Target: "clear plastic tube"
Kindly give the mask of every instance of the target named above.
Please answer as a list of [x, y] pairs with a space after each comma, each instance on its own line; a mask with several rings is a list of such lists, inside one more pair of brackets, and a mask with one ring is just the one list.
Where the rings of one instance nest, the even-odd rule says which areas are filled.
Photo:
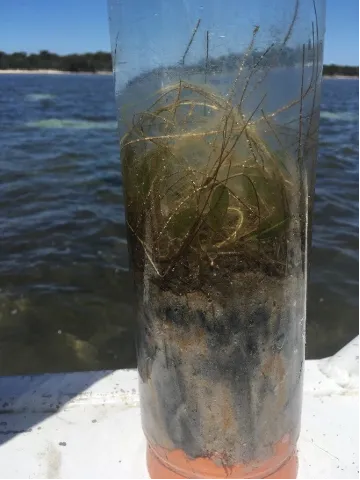
[[150, 2], [109, 0], [109, 11], [130, 259], [137, 293], [138, 339], [138, 361], [143, 429], [148, 441], [148, 467], [152, 478], [295, 478], [297, 469], [296, 448], [300, 425], [304, 352], [308, 252], [311, 234], [311, 208], [313, 197], [323, 49], [325, 4], [323, 0], [285, 0], [240, 2], [232, 0], [182, 1], [155, 0]]

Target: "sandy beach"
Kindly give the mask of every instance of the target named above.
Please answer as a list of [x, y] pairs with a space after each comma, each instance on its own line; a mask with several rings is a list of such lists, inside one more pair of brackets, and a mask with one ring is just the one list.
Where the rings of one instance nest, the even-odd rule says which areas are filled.
[[72, 72], [56, 70], [48, 70], [44, 69], [34, 70], [7, 69], [8, 70], [0, 70], [0, 74], [38, 74], [61, 75], [79, 75], [77, 74], [86, 75], [112, 75], [112, 72], [108, 71], [90, 72]]
[[359, 79], [359, 77], [357, 76], [335, 75], [324, 75], [323, 78], [326, 79], [342, 79], [346, 80], [353, 79]]

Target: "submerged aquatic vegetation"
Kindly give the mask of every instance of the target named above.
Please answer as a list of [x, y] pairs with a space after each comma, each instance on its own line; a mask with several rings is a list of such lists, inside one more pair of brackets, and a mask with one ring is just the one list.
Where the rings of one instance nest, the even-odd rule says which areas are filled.
[[[208, 261], [213, 262], [223, 256], [238, 254], [241, 258], [260, 263], [265, 267], [281, 270], [285, 267], [286, 255], [286, 243], [284, 234], [290, 219], [288, 200], [289, 191], [293, 185], [284, 163], [279, 161], [276, 153], [269, 148], [258, 132], [258, 128], [253, 119], [255, 112], [247, 118], [233, 107], [231, 102], [208, 89], [180, 81], [178, 85], [168, 87], [161, 94], [161, 105], [157, 101], [151, 109], [137, 116], [133, 129], [124, 137], [122, 145], [125, 183], [127, 188], [128, 222], [130, 230], [141, 244], [148, 259], [158, 276], [168, 279], [174, 269], [183, 266], [192, 269]], [[208, 115], [202, 115], [205, 108]]]
[[[195, 288], [195, 271], [201, 276], [210, 265], [227, 263], [230, 256], [232, 265], [241, 264], [242, 269], [256, 269], [277, 275], [284, 275], [288, 269], [288, 237], [305, 228], [298, 214], [301, 207], [294, 204], [294, 196], [306, 197], [303, 182], [304, 172], [303, 158], [304, 140], [301, 106], [305, 98], [316, 89], [319, 73], [313, 68], [309, 85], [305, 87], [303, 79], [299, 98], [267, 115], [264, 110], [265, 93], [250, 114], [245, 111], [244, 102], [253, 77], [272, 46], [267, 49], [248, 72], [245, 66], [252, 51], [260, 27], [255, 27], [251, 41], [238, 68], [238, 72], [227, 94], [221, 95], [205, 83], [201, 85], [182, 80], [160, 90], [149, 108], [133, 116], [132, 124], [121, 142], [123, 168], [127, 201], [128, 226], [135, 243], [140, 244], [134, 259], [137, 268], [142, 270], [147, 262], [153, 276], [168, 284], [173, 278], [187, 283], [189, 289]], [[291, 132], [297, 145], [293, 149], [284, 146], [276, 116], [295, 106], [300, 107], [300, 123]], [[298, 9], [297, 1], [293, 19], [284, 39], [283, 46], [291, 35]], [[199, 19], [182, 58], [182, 64], [199, 27]], [[242, 91], [236, 96], [240, 83]], [[207, 50], [209, 38], [207, 31]]]

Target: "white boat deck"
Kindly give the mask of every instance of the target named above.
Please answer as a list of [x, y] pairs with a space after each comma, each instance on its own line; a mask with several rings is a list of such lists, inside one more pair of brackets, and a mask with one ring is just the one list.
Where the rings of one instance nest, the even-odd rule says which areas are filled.
[[[0, 478], [148, 478], [145, 463], [145, 442], [141, 429], [136, 370], [96, 372], [0, 378]], [[300, 461], [299, 478], [310, 479], [359, 478], [359, 453], [358, 362], [359, 356], [358, 337], [330, 359], [306, 361], [302, 429], [299, 445], [299, 457]]]

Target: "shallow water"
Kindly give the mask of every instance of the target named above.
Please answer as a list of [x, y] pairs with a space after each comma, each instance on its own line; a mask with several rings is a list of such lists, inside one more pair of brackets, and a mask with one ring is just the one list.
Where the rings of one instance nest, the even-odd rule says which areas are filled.
[[[126, 367], [135, 365], [133, 338], [135, 323], [132, 312], [133, 297], [128, 271], [128, 261], [113, 89], [112, 76], [0, 75], [0, 90], [1, 127], [0, 136], [0, 225], [1, 233], [0, 272], [0, 374]], [[311, 357], [331, 355], [358, 332], [358, 80], [324, 80], [320, 134], [320, 153], [318, 161], [311, 275], [309, 293], [307, 354]]]

